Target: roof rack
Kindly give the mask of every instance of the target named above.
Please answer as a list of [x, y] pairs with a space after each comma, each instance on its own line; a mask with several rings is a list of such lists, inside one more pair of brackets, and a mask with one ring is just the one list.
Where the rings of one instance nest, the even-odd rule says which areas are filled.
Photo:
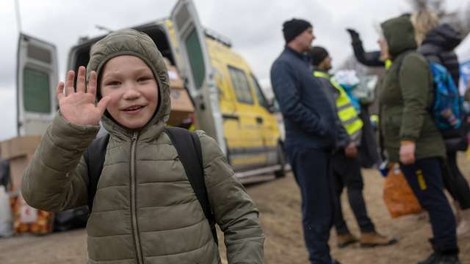
[[205, 28], [204, 31], [205, 35], [209, 38], [214, 40], [230, 48], [232, 45], [231, 41], [229, 38], [222, 35], [210, 29]]

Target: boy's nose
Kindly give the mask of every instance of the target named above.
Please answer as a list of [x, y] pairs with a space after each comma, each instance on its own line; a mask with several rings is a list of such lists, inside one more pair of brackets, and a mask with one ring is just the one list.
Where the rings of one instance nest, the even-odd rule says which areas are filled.
[[124, 98], [128, 99], [132, 99], [138, 97], [139, 97], [140, 93], [137, 88], [137, 85], [134, 83], [127, 83], [125, 88]]

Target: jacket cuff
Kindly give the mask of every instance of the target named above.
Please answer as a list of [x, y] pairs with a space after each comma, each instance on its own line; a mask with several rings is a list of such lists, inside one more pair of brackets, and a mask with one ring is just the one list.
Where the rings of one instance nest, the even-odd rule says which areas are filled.
[[100, 128], [100, 125], [87, 125], [85, 126], [74, 124], [64, 119], [64, 117], [58, 112], [48, 130], [48, 133], [52, 140], [58, 145], [67, 145], [82, 149], [86, 148], [96, 136]]

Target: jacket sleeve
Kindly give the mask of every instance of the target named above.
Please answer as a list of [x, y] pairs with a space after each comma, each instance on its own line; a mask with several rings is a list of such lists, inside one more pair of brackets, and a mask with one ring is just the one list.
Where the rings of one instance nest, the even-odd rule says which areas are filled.
[[339, 148], [343, 148], [347, 147], [350, 142], [351, 142], [351, 138], [347, 132], [345, 128], [342, 124], [340, 120], [339, 119], [336, 121], [338, 130], [337, 135], [337, 140], [336, 140], [338, 149]]
[[99, 129], [99, 126], [82, 126], [74, 125], [64, 120], [59, 113], [48, 128], [43, 136], [39, 145], [34, 154], [23, 175], [21, 191], [26, 202], [33, 207], [49, 211], [59, 211], [87, 204], [87, 189], [88, 183], [87, 168], [83, 158], [81, 158], [84, 151], [95, 137]]
[[403, 109], [400, 136], [401, 140], [409, 140], [416, 141], [420, 135], [425, 116], [428, 114], [428, 101], [430, 95], [431, 83], [430, 72], [426, 61], [416, 54], [410, 54], [405, 57], [399, 70], [399, 83], [402, 94], [404, 107]]
[[[274, 64], [271, 70], [271, 80], [273, 88], [284, 118], [288, 119], [294, 122], [306, 132], [322, 136], [326, 135], [328, 132], [327, 126], [323, 122], [320, 116], [320, 114], [313, 111], [303, 105], [297, 86], [300, 81], [295, 79], [295, 70], [286, 62], [281, 61], [274, 63]], [[313, 80], [319, 85], [321, 85], [319, 81]], [[312, 79], [314, 79], [312, 72]]]
[[384, 67], [385, 63], [384, 62], [380, 60], [380, 51], [377, 51], [365, 52], [363, 45], [361, 40], [356, 40], [351, 43], [355, 57], [357, 61], [366, 66], [373, 67]]
[[224, 241], [226, 245], [228, 264], [258, 264], [263, 263], [263, 252], [264, 236], [260, 224], [257, 210], [253, 202], [240, 182], [234, 178], [234, 173], [215, 140], [206, 135], [203, 131], [198, 131], [202, 148], [205, 180], [209, 201], [215, 216], [216, 221], [224, 234]]

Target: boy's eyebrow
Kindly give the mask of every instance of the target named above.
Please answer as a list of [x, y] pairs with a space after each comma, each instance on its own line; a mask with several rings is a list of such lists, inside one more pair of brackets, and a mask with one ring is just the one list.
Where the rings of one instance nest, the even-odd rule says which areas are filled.
[[[139, 68], [136, 68], [134, 71], [134, 73], [138, 74], [145, 73], [149, 73], [153, 75], [153, 71], [148, 67], [143, 67]], [[111, 77], [118, 76], [122, 74], [122, 72], [116, 72], [112, 71], [114, 72], [103, 72], [103, 78], [106, 77]]]

